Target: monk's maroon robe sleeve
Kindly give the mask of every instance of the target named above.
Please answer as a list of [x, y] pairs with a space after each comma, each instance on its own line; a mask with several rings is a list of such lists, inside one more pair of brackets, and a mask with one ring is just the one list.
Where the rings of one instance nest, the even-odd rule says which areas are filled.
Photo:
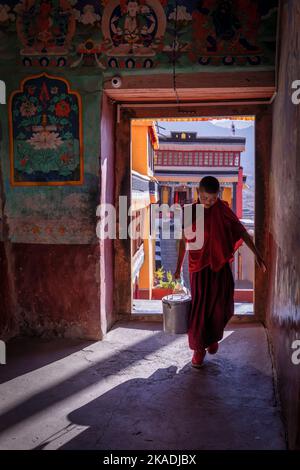
[[231, 233], [233, 244], [234, 242], [234, 251], [235, 251], [242, 245], [243, 241], [242, 237], [245, 232], [247, 232], [247, 230], [233, 211], [228, 207], [225, 212], [225, 219], [226, 221], [229, 225]]

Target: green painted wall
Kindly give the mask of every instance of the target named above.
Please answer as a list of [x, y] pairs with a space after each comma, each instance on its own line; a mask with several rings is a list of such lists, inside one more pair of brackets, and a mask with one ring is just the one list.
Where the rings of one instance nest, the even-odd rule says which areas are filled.
[[[53, 75], [63, 77], [69, 81], [71, 89], [77, 91], [82, 96], [82, 112], [84, 155], [84, 181], [82, 186], [46, 186], [14, 187], [10, 186], [10, 175], [8, 115], [8, 104], [0, 106], [0, 116], [2, 131], [2, 139], [0, 146], [1, 164], [4, 182], [4, 191], [6, 199], [5, 212], [9, 226], [9, 237], [12, 242], [47, 243], [90, 243], [96, 241], [96, 208], [99, 201], [100, 182], [99, 178], [100, 170], [99, 166], [100, 144], [101, 91], [102, 79], [101, 75], [82, 75], [64, 70], [55, 70]], [[1, 71], [1, 78], [7, 83], [7, 97], [13, 91], [19, 88], [20, 82], [31, 70], [14, 70]], [[46, 72], [51, 75], [51, 70]]]

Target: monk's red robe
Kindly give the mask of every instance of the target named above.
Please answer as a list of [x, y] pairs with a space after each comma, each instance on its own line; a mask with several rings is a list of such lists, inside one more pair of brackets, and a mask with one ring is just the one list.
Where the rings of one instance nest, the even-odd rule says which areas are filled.
[[[234, 258], [234, 253], [243, 242], [242, 236], [246, 229], [242, 224], [226, 202], [218, 199], [215, 204], [208, 209], [204, 209], [204, 244], [200, 250], [188, 250], [190, 279], [192, 302], [189, 322], [188, 337], [190, 349], [208, 348], [209, 344], [222, 340], [225, 326], [234, 313], [234, 281], [230, 265]], [[195, 216], [193, 216], [193, 229], [195, 232]]]

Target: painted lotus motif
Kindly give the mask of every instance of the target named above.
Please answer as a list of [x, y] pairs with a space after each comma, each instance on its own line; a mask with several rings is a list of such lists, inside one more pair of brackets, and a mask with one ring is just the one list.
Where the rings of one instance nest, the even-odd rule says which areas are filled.
[[82, 158], [80, 99], [79, 95], [69, 90], [68, 84], [65, 80], [43, 74], [37, 77], [30, 77], [23, 82], [22, 90], [15, 92], [10, 99], [11, 113], [11, 181], [13, 185], [32, 184], [81, 184], [83, 172]]
[[61, 138], [57, 132], [41, 131], [43, 132], [38, 133], [34, 133], [30, 139], [26, 141], [36, 149], [56, 149], [60, 146], [61, 146], [63, 142]]

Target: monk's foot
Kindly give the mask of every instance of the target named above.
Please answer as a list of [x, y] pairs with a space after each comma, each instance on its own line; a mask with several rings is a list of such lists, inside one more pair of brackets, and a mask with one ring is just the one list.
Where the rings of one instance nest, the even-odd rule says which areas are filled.
[[219, 344], [218, 346], [218, 342], [214, 342], [216, 343], [213, 343], [207, 348], [207, 352], [210, 354], [216, 354], [218, 350]]
[[206, 354], [206, 350], [204, 349], [200, 349], [202, 350], [195, 350], [192, 358], [192, 362], [191, 363], [192, 367], [198, 368], [202, 367], [204, 359]]

